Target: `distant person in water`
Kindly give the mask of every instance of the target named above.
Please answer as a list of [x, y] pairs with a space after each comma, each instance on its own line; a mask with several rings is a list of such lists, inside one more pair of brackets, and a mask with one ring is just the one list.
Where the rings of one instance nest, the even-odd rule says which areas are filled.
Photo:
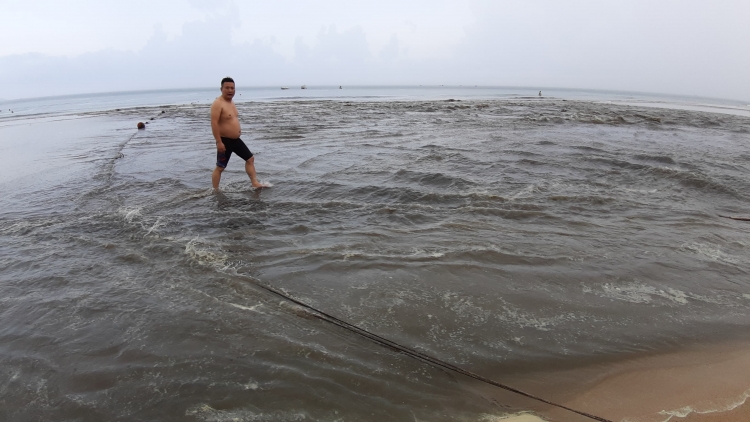
[[541, 97], [542, 97], [542, 93], [540, 90], [538, 96]]
[[257, 178], [254, 163], [254, 157], [245, 144], [240, 138], [241, 132], [237, 109], [232, 100], [235, 94], [235, 84], [232, 78], [226, 77], [221, 80], [221, 96], [217, 97], [213, 103], [210, 112], [212, 132], [216, 142], [217, 154], [216, 167], [213, 172], [212, 179], [213, 188], [218, 189], [222, 172], [226, 167], [233, 152], [245, 161], [245, 169], [251, 181], [253, 187], [260, 188], [269, 186], [260, 183]]

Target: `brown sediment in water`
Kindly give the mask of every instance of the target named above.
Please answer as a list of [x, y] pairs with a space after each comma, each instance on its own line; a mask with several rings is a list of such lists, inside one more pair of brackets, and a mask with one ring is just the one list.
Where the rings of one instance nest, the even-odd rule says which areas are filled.
[[[530, 374], [506, 381], [515, 387], [569, 407], [617, 422], [683, 422], [747, 422], [750, 418], [750, 342], [736, 342], [728, 344], [696, 346], [685, 350], [634, 358], [614, 363], [593, 365], [589, 367], [552, 372]], [[538, 413], [546, 420], [565, 421], [569, 414], [559, 408]]]

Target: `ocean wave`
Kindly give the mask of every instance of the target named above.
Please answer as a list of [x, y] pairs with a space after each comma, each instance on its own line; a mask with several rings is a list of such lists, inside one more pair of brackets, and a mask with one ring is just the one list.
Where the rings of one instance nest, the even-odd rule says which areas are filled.
[[594, 294], [604, 298], [637, 304], [679, 306], [689, 305], [691, 301], [724, 306], [737, 306], [739, 297], [731, 294], [723, 294], [718, 292], [710, 296], [688, 292], [672, 287], [666, 287], [660, 288], [637, 281], [630, 282], [608, 282], [596, 287], [587, 285], [583, 287], [583, 292], [587, 294]]
[[735, 265], [741, 261], [738, 258], [723, 251], [716, 245], [694, 242], [688, 242], [690, 243], [685, 243], [680, 246], [681, 250], [695, 254], [705, 260], [721, 263]]
[[672, 167], [658, 167], [647, 168], [647, 173], [668, 179], [674, 180], [687, 187], [710, 190], [719, 193], [727, 194], [738, 197], [744, 196], [735, 189], [731, 187], [713, 180], [710, 176], [694, 171], [688, 171]]
[[702, 415], [715, 414], [719, 414], [729, 412], [745, 404], [750, 396], [750, 388], [748, 390], [736, 397], [722, 400], [715, 400], [720, 403], [715, 402], [709, 405], [700, 405], [686, 406], [678, 409], [670, 410], [663, 410], [659, 412], [660, 415], [667, 416], [667, 418], [660, 422], [669, 422], [674, 418], [678, 418], [682, 419], [687, 417], [692, 414]]
[[650, 161], [658, 162], [664, 164], [676, 165], [677, 164], [673, 158], [669, 156], [663, 155], [637, 154], [633, 157], [639, 160]]
[[463, 189], [472, 187], [477, 185], [476, 183], [461, 177], [448, 175], [441, 173], [425, 173], [416, 171], [401, 169], [396, 172], [392, 177], [392, 181], [399, 182], [407, 181], [421, 185], [442, 188], [452, 188]]
[[187, 241], [185, 244], [184, 253], [194, 261], [202, 265], [213, 267], [217, 269], [224, 270], [228, 267], [227, 263], [229, 262], [227, 255], [218, 251], [209, 244], [197, 237]]
[[247, 409], [229, 409], [231, 410], [216, 409], [206, 404], [200, 404], [189, 407], [185, 412], [185, 417], [193, 417], [206, 422], [219, 422], [248, 421], [267, 421], [272, 420], [295, 421], [302, 421], [310, 419], [307, 412], [291, 410], [266, 412]]

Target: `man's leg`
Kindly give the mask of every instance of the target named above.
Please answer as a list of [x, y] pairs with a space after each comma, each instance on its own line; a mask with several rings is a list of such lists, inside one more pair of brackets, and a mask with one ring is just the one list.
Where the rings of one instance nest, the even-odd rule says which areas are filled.
[[[218, 189], [222, 172], [224, 171], [232, 154], [232, 150], [225, 144], [226, 149], [224, 153], [217, 151], [217, 157], [216, 166], [212, 174], [212, 183], [214, 189]], [[222, 138], [222, 143], [224, 143], [224, 138]]]
[[214, 190], [219, 188], [219, 184], [222, 172], [224, 171], [224, 168], [220, 167], [221, 166], [216, 166], [212, 174], [212, 182]]
[[254, 165], [254, 157], [245, 144], [241, 139], [237, 139], [237, 142], [233, 144], [233, 151], [239, 156], [245, 160], [245, 168], [246, 172], [250, 178], [253, 187], [258, 188], [267, 187], [267, 185], [261, 184], [258, 180], [256, 175], [256, 171]]
[[251, 180], [252, 187], [262, 187], [266, 186], [262, 184], [257, 180], [256, 171], [254, 165], [254, 156], [247, 159], [245, 165], [245, 169], [247, 173]]

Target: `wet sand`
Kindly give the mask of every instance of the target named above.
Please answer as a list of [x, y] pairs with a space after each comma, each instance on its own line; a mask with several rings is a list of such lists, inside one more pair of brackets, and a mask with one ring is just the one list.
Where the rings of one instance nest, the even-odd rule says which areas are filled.
[[[704, 422], [744, 422], [750, 420], [750, 342], [733, 342], [724, 344], [695, 346], [682, 350], [562, 371], [531, 374], [505, 381], [518, 388], [575, 409], [618, 422], [665, 422], [669, 421]], [[558, 409], [537, 411], [544, 420], [557, 421], [568, 421], [572, 416], [569, 412]], [[492, 396], [488, 388], [486, 393]]]
[[750, 342], [715, 346], [704, 346], [678, 352], [642, 358], [613, 365], [610, 374], [593, 388], [567, 403], [575, 408], [585, 408], [615, 420], [635, 420], [644, 422], [673, 420], [688, 416], [690, 420], [721, 421], [747, 421], [748, 407], [744, 405], [750, 391]]

